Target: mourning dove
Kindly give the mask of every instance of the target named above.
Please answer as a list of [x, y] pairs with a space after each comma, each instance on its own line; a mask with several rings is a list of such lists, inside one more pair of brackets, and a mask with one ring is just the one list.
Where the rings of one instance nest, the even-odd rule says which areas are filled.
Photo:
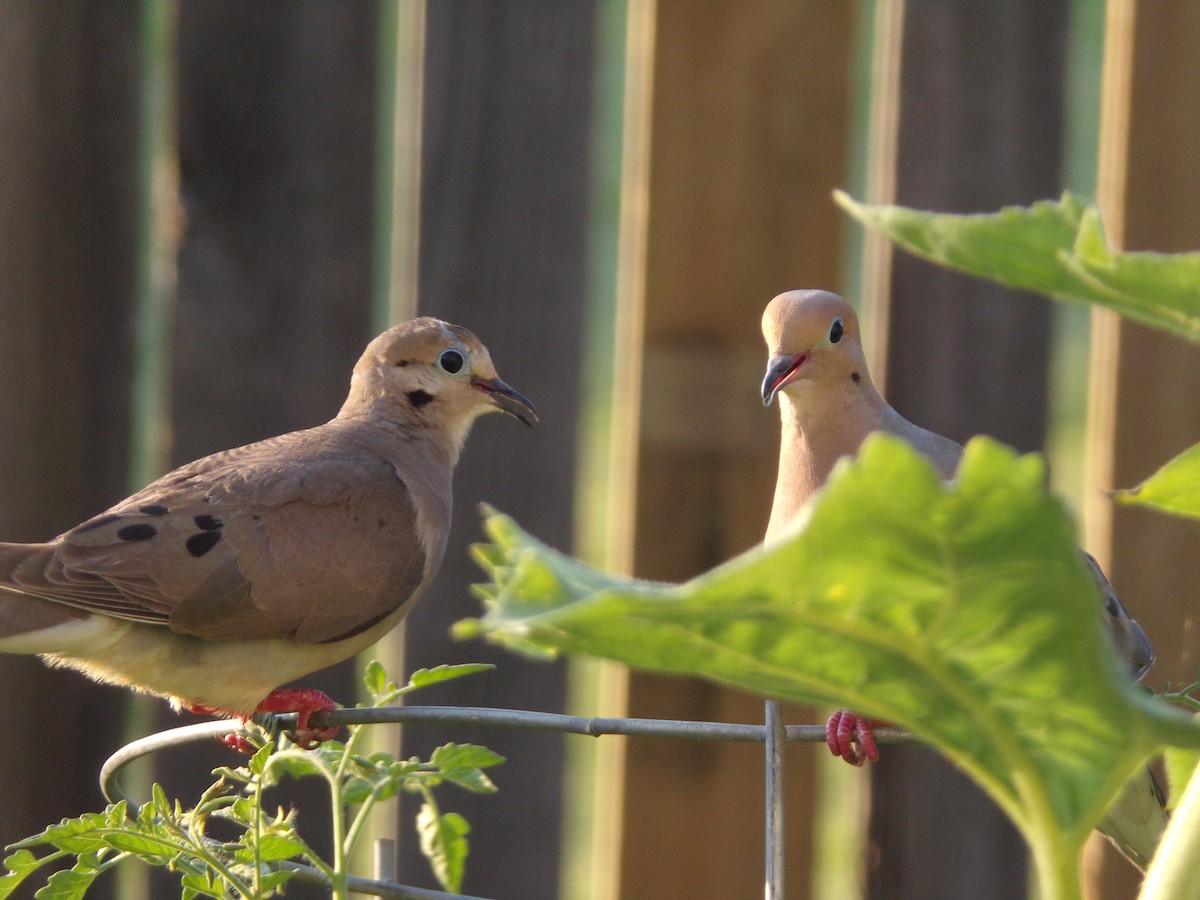
[[172, 471], [121, 503], [44, 544], [0, 543], [0, 652], [39, 654], [51, 665], [77, 668], [92, 678], [165, 697], [175, 706], [246, 717], [257, 712], [299, 712], [299, 741], [332, 736], [306, 727], [309, 715], [336, 705], [320, 691], [274, 690], [280, 685], [348, 658], [372, 644], [396, 625], [434, 577], [443, 556], [451, 514], [451, 476], [470, 426], [479, 415], [499, 409], [532, 426], [538, 419], [531, 403], [498, 378], [487, 349], [466, 329], [427, 317], [396, 325], [371, 342], [354, 368], [348, 398], [334, 419], [322, 425], [214, 454]]
[[[761, 393], [765, 405], [780, 397], [782, 432], [778, 478], [766, 537], [769, 542], [781, 533], [827, 478], [839, 458], [855, 454], [865, 438], [875, 431], [899, 436], [926, 456], [944, 480], [953, 477], [962, 456], [961, 445], [909, 422], [892, 408], [873, 386], [862, 348], [857, 317], [852, 307], [840, 296], [826, 291], [808, 290], [781, 293], [766, 307], [761, 324], [770, 355]], [[1145, 779], [1136, 781], [1110, 809], [1110, 818], [1118, 818], [1117, 810], [1127, 800], [1129, 809], [1104, 830], [1125, 854], [1144, 867], [1166, 822], [1161, 793], [1148, 770]], [[1144, 631], [1128, 614], [1095, 560], [1085, 554], [1089, 567], [1101, 589], [1111, 633], [1135, 680], [1142, 677], [1155, 658]], [[868, 720], [842, 709], [831, 717], [825, 729], [830, 752], [855, 765], [879, 758]], [[863, 753], [859, 755], [851, 741], [856, 732]]]

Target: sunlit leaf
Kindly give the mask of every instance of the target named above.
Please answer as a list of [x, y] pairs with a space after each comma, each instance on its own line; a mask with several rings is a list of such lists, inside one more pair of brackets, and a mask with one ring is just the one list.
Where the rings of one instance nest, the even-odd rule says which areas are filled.
[[501, 642], [591, 654], [654, 670], [701, 675], [777, 697], [846, 707], [903, 726], [941, 749], [983, 786], [1031, 839], [1043, 842], [1061, 865], [1072, 866], [1083, 841], [1120, 785], [1161, 742], [1200, 746], [1200, 726], [1131, 685], [1105, 631], [1099, 598], [1074, 541], [1072, 522], [1059, 501], [1047, 492], [1041, 458], [1022, 457], [986, 438], [970, 442], [955, 481], [944, 484], [923, 457], [893, 437], [875, 436], [866, 442], [857, 460], [840, 466], [793, 535], [768, 549], [756, 549], [681, 586], [606, 576], [537, 542], [502, 515], [488, 518], [487, 529], [504, 564], [493, 569], [495, 602], [475, 626]]
[[1114, 496], [1121, 502], [1133, 505], [1141, 505], [1192, 518], [1200, 518], [1200, 445], [1195, 445], [1168, 462], [1138, 487], [1114, 492]]
[[1200, 335], [1200, 254], [1126, 253], [1111, 251], [1096, 210], [1068, 192], [1057, 202], [1043, 201], [1028, 207], [1008, 207], [998, 212], [962, 215], [927, 212], [903, 207], [860, 204], [839, 190], [834, 198], [848, 213], [868, 227], [878, 229], [903, 248], [932, 262], [1011, 287], [1064, 299], [1100, 305], [1125, 316], [1198, 342]]
[[407, 687], [413, 689], [423, 688], [442, 682], [494, 669], [494, 665], [490, 664], [468, 663], [470, 664], [444, 665], [428, 669], [424, 668], [415, 670], [410, 677]]
[[421, 851], [429, 861], [436, 878], [445, 890], [456, 893], [460, 891], [468, 849], [466, 837], [470, 830], [469, 825], [463, 817], [456, 813], [438, 814], [432, 806], [427, 803], [422, 806], [417, 818], [417, 825]]

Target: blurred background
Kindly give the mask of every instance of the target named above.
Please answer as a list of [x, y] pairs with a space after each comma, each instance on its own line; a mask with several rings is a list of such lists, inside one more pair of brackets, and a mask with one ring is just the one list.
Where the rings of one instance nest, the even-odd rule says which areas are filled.
[[[477, 425], [456, 476], [456, 522], [442, 573], [406, 625], [373, 651], [400, 678], [419, 666], [491, 660], [499, 669], [416, 695], [414, 702], [761, 723], [762, 700], [715, 686], [580, 662], [534, 663], [447, 636], [451, 622], [479, 613], [466, 546], [481, 538], [476, 504], [487, 500], [547, 541], [609, 568], [672, 581], [690, 577], [757, 543], [765, 527], [775, 475], [778, 413], [761, 408], [760, 310], [775, 293], [800, 286], [841, 290], [861, 308], [877, 381], [904, 416], [960, 440], [980, 431], [1050, 456], [1055, 485], [1079, 512], [1082, 543], [1098, 556], [1160, 653], [1148, 684], [1187, 683], [1196, 671], [1197, 526], [1134, 509], [1112, 510], [1104, 489], [1132, 485], [1200, 437], [1200, 358], [1173, 338], [940, 271], [862, 236], [829, 199], [838, 186], [865, 200], [968, 213], [1057, 196], [1065, 187], [1098, 201], [1117, 247], [1171, 251], [1200, 248], [1200, 4], [1126, 0], [846, 0], [378, 0], [336, 4], [317, 0], [5, 0], [0, 3], [0, 537], [46, 540], [169, 468], [209, 452], [319, 422], [337, 412], [360, 349], [378, 331], [419, 311], [469, 326], [487, 343], [503, 377], [537, 403], [543, 423], [532, 433], [493, 416]], [[498, 899], [757, 897], [763, 859], [761, 747], [415, 726], [375, 730], [378, 745], [414, 755], [449, 740], [481, 742], [505, 756], [496, 796], [441, 795], [473, 824], [465, 892]], [[889, 747], [871, 771], [850, 770], [814, 746], [792, 746], [788, 759], [788, 898], [1021, 898], [1028, 895], [1024, 845], [1001, 814], [931, 751]], [[96, 770], [127, 739], [180, 721], [166, 707], [21, 658], [0, 657], [0, 842], [7, 844], [62, 818], [102, 807]], [[151, 776], [193, 800], [228, 753], [214, 744], [161, 757]], [[431, 886], [413, 831], [414, 805], [379, 814], [378, 834], [398, 839], [400, 880]], [[1135, 871], [1100, 844], [1089, 850], [1090, 897], [1117, 900], [1136, 895]], [[97, 888], [95, 897], [170, 896], [176, 888], [134, 869]], [[362, 662], [321, 673], [307, 682], [352, 705]], [[289, 793], [307, 820], [321, 819], [320, 794]], [[826, 711], [795, 708], [788, 723], [821, 722]]]

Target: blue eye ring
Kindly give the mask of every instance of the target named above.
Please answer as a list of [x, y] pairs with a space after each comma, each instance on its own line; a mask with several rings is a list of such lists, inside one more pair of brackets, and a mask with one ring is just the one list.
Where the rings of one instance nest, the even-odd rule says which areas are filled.
[[436, 364], [439, 369], [450, 375], [456, 375], [463, 374], [467, 367], [467, 357], [463, 351], [453, 346], [442, 351], [437, 358]]

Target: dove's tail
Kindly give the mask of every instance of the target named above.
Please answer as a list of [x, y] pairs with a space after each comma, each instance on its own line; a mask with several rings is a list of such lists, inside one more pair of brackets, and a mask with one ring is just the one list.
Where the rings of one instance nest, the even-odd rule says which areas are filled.
[[14, 544], [0, 543], [0, 653], [51, 653], [59, 651], [72, 642], [68, 636], [81, 622], [91, 617], [87, 612], [36, 596], [25, 584], [28, 571], [44, 566], [46, 556], [51, 552], [46, 544]]
[[1097, 827], [1125, 857], [1142, 871], [1149, 865], [1166, 826], [1168, 818], [1162, 792], [1151, 770], [1144, 767], [1128, 782], [1111, 804]]

